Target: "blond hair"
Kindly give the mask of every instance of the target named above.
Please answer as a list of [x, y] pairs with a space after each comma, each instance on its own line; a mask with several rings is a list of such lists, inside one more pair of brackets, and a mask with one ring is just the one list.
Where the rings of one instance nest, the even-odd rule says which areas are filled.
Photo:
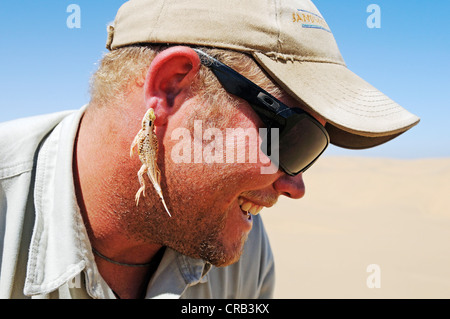
[[[152, 61], [157, 54], [168, 47], [167, 45], [137, 45], [117, 49], [106, 54], [101, 61], [98, 69], [93, 76], [91, 80], [91, 103], [102, 106], [122, 100], [135, 85], [144, 83], [147, 71]], [[261, 70], [255, 62], [249, 55], [242, 53], [228, 50], [205, 48], [199, 48], [204, 52], [216, 58], [237, 71], [268, 91], [270, 93], [276, 95], [280, 95], [281, 91]], [[222, 87], [212, 72], [207, 67], [202, 66], [191, 88], [192, 94], [199, 94], [204, 102], [214, 105], [221, 103], [227, 103], [235, 101]]]

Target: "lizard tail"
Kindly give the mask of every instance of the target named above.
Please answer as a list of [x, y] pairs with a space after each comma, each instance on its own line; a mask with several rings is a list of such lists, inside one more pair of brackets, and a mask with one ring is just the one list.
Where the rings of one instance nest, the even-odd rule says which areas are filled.
[[168, 209], [164, 199], [161, 193], [160, 195], [161, 199], [163, 204], [165, 208], [167, 213], [168, 213], [169, 217], [172, 217], [169, 211], [169, 209]]
[[156, 191], [160, 197], [164, 206], [165, 209], [169, 216], [170, 217], [172, 217], [166, 204], [162, 193], [162, 190], [157, 179], [157, 176], [159, 176], [159, 174], [155, 174], [155, 172], [150, 173], [150, 171], [148, 171], [149, 173], [148, 175]]

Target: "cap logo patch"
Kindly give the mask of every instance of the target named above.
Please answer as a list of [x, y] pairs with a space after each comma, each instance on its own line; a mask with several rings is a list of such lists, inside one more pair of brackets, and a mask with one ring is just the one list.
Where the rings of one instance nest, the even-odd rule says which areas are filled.
[[327, 24], [324, 19], [320, 16], [314, 13], [304, 10], [300, 9], [296, 9], [298, 10], [292, 13], [293, 20], [293, 23], [300, 23], [303, 28], [318, 29], [326, 31], [331, 33], [331, 32]]

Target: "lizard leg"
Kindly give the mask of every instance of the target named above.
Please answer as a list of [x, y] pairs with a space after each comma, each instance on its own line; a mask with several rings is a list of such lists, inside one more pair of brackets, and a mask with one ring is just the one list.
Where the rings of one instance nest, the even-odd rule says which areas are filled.
[[136, 194], [135, 198], [136, 202], [136, 205], [138, 205], [141, 192], [145, 198], [145, 181], [143, 176], [146, 172], [148, 168], [147, 168], [146, 164], [142, 165], [137, 175], [138, 175], [139, 182], [141, 186], [137, 193]]
[[140, 136], [139, 132], [135, 137], [131, 145], [130, 150], [130, 157], [132, 157], [134, 152], [134, 149], [138, 142]]

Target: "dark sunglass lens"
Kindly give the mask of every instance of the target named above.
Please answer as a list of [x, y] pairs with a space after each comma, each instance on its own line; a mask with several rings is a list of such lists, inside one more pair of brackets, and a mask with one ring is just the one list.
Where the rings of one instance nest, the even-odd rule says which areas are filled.
[[328, 144], [328, 139], [327, 137], [319, 126], [319, 124], [306, 117], [305, 117], [296, 122], [296, 124], [286, 131], [281, 133], [279, 149], [279, 160], [284, 169], [290, 174], [296, 174], [308, 167], [312, 162], [316, 160], [319, 155], [324, 151]]

